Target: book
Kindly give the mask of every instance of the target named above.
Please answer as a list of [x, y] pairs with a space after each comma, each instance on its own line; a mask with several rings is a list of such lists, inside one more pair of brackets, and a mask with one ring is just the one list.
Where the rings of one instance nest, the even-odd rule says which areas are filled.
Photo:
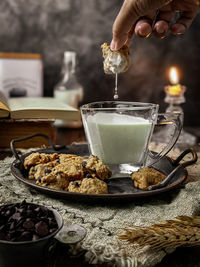
[[23, 119], [58, 119], [63, 120], [74, 121], [79, 120], [80, 116], [80, 112], [76, 109], [52, 97], [38, 97], [34, 98], [30, 97], [15, 97], [7, 99], [0, 91], [0, 118]]
[[[21, 120], [5, 119], [1, 119], [0, 122], [0, 147], [1, 149], [5, 149], [10, 147], [10, 142], [14, 139], [24, 138], [24, 137], [39, 133], [47, 135], [52, 141], [55, 145], [56, 141], [56, 129], [53, 124], [55, 120]], [[35, 137], [33, 138], [15, 143], [15, 147], [18, 148], [25, 148], [40, 147], [44, 145], [49, 147], [49, 144], [47, 140], [41, 137]]]

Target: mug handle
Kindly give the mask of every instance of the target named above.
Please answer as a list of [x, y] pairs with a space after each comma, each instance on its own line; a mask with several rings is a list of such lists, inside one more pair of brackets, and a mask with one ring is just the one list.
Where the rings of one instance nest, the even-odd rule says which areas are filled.
[[180, 135], [182, 129], [183, 123], [182, 124], [181, 114], [177, 112], [178, 113], [174, 113], [159, 113], [158, 116], [156, 126], [169, 125], [175, 126], [174, 127], [174, 131], [172, 136], [169, 141], [166, 145], [161, 151], [157, 153], [153, 153], [150, 151], [148, 151], [148, 156], [154, 161], [149, 164], [148, 163], [148, 167], [152, 165], [158, 161], [164, 156], [173, 148], [177, 141]]

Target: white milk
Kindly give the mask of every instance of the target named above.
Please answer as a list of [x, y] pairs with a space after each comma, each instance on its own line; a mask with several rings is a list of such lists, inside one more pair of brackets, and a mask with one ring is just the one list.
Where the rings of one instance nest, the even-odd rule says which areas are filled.
[[86, 119], [85, 128], [88, 141], [90, 147], [91, 153], [97, 156], [106, 164], [119, 164], [130, 163], [136, 165], [140, 165], [145, 155], [151, 133], [152, 123], [142, 118], [114, 113], [105, 113], [101, 112], [94, 115], [89, 115]]

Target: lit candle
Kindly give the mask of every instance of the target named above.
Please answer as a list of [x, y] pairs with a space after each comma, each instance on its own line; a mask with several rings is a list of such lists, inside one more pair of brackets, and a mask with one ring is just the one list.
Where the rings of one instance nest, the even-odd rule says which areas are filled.
[[182, 88], [180, 84], [179, 83], [179, 78], [178, 71], [176, 67], [171, 67], [169, 71], [169, 79], [172, 85], [169, 85], [168, 88], [168, 93], [171, 95], [178, 95], [182, 93]]
[[171, 84], [172, 85], [169, 85], [165, 87], [166, 93], [167, 93], [171, 96], [178, 96], [184, 93], [185, 91], [185, 86], [182, 86], [179, 82], [179, 72], [177, 68], [175, 67], [171, 67], [169, 70], [169, 80]]

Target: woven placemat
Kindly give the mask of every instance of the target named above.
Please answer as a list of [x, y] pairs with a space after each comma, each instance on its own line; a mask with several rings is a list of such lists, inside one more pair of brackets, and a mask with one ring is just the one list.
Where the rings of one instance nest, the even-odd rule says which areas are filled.
[[[65, 225], [76, 224], [84, 226], [87, 230], [87, 235], [84, 240], [72, 248], [74, 254], [81, 249], [86, 250], [85, 257], [86, 261], [91, 264], [97, 264], [106, 263], [112, 266], [154, 266], [161, 261], [164, 256], [172, 251], [153, 251], [148, 247], [140, 248], [136, 245], [123, 240], [118, 239], [118, 235], [124, 232], [124, 228], [130, 228], [134, 225], [141, 226], [148, 226], [168, 219], [172, 219], [180, 215], [186, 215], [191, 216], [196, 215], [200, 215], [200, 163], [199, 161], [194, 165], [187, 168], [189, 174], [186, 185], [179, 189], [174, 190], [163, 195], [159, 195], [146, 199], [135, 200], [131, 203], [111, 204], [91, 204], [75, 203], [62, 199], [56, 199], [40, 193], [24, 184], [12, 176], [10, 169], [10, 165], [14, 161], [14, 157], [8, 157], [0, 162], [0, 204], [18, 202], [26, 199], [26, 201], [42, 204], [53, 207], [59, 211], [63, 217]], [[180, 154], [179, 150], [175, 149], [170, 152], [169, 156], [176, 158]], [[152, 144], [152, 151], [160, 150], [161, 145]], [[190, 156], [186, 156], [185, 160], [189, 160]]]

